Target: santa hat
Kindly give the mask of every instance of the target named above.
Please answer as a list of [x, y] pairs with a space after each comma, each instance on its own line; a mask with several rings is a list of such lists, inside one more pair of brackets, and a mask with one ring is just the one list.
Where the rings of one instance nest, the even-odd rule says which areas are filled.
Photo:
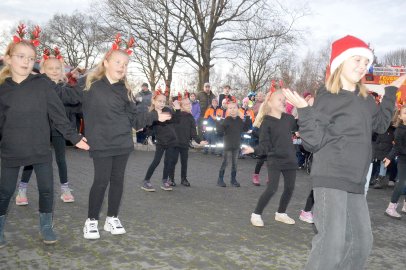
[[330, 74], [333, 74], [336, 69], [346, 60], [350, 57], [355, 56], [363, 56], [368, 58], [369, 62], [367, 67], [367, 71], [372, 63], [374, 59], [373, 53], [367, 44], [361, 40], [353, 36], [348, 35], [337, 40], [332, 43], [332, 48], [330, 60]]

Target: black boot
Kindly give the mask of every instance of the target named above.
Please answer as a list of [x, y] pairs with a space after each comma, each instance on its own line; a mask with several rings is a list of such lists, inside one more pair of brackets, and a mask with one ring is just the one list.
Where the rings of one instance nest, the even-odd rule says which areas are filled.
[[224, 170], [220, 170], [219, 174], [218, 183], [217, 181], [217, 186], [224, 187], [226, 187], [226, 185], [224, 181], [224, 175], [225, 171]]
[[388, 178], [384, 176], [378, 176], [378, 180], [376, 184], [372, 187], [375, 189], [385, 189], [387, 187], [388, 183]]
[[190, 187], [190, 185], [189, 181], [185, 178], [181, 180], [181, 185], [188, 187]]
[[236, 171], [232, 171], [231, 174], [231, 185], [234, 187], [240, 187], [240, 184], [237, 182], [236, 177], [237, 172]]
[[4, 235], [4, 228], [5, 220], [6, 216], [4, 215], [2, 216], [0, 216], [0, 248], [4, 247], [6, 245], [6, 241]]
[[40, 213], [40, 229], [41, 235], [45, 244], [54, 244], [56, 241], [57, 243], [57, 238], [53, 230], [52, 217], [52, 213]]

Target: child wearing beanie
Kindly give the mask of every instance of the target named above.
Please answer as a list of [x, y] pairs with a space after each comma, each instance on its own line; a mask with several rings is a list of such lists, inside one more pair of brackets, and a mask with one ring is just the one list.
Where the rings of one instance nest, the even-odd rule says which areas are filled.
[[333, 42], [329, 68], [330, 75], [324, 88], [320, 89], [312, 107], [299, 94], [288, 89], [284, 90], [285, 96], [298, 110], [299, 132], [306, 150], [313, 153], [313, 162], [311, 174], [315, 202], [314, 209], [314, 221], [319, 233], [313, 238], [312, 247], [305, 269], [364, 269], [366, 261], [371, 251], [373, 239], [368, 208], [364, 192], [364, 187], [371, 158], [371, 136], [373, 132], [382, 133], [386, 131], [392, 118], [395, 105], [395, 98], [396, 92], [406, 77], [403, 76], [385, 88], [385, 95], [379, 107], [362, 84], [361, 80], [373, 62], [374, 56], [367, 44], [358, 38], [351, 36], [347, 36]]

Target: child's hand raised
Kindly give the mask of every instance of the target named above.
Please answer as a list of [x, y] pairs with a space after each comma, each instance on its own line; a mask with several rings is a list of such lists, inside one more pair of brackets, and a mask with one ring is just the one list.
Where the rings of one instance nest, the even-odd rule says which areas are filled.
[[400, 88], [401, 85], [405, 82], [406, 78], [406, 74], [405, 74], [401, 76], [396, 80], [391, 83], [390, 86], [394, 86], [398, 88]]
[[178, 100], [174, 100], [176, 101], [173, 101], [173, 108], [176, 110], [180, 110], [180, 104]]
[[297, 108], [303, 108], [309, 106], [309, 105], [304, 98], [299, 95], [296, 91], [292, 91], [289, 89], [282, 89], [283, 93], [290, 103], [293, 105]]
[[86, 144], [87, 140], [84, 136], [75, 146], [80, 149], [87, 150], [91, 149], [90, 148], [88, 144], [87, 143]]
[[384, 164], [384, 167], [387, 168], [391, 162], [391, 160], [390, 159], [384, 158], [383, 160]]
[[243, 147], [241, 152], [242, 152], [243, 155], [245, 155], [249, 154], [254, 153], [254, 149], [250, 146], [245, 146], [247, 147]]
[[171, 117], [172, 117], [170, 113], [166, 112], [158, 112], [158, 121], [160, 122], [164, 122], [171, 119]]

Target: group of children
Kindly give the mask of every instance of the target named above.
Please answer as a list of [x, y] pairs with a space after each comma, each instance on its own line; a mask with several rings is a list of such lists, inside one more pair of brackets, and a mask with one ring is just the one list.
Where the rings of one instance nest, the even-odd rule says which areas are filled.
[[[40, 231], [45, 244], [54, 244], [57, 240], [52, 224], [53, 202], [53, 184], [52, 157], [49, 146], [50, 136], [54, 145], [61, 182], [62, 201], [74, 201], [68, 185], [63, 137], [82, 149], [89, 150], [94, 166], [94, 179], [89, 194], [88, 215], [83, 228], [84, 239], [99, 239], [98, 221], [105, 192], [109, 185], [108, 207], [104, 230], [114, 235], [126, 232], [118, 217], [127, 161], [134, 148], [132, 129], [153, 128], [156, 141], [155, 156], [143, 179], [142, 190], [155, 191], [150, 179], [164, 155], [164, 165], [161, 189], [169, 192], [175, 184], [174, 171], [179, 155], [181, 159], [181, 185], [190, 186], [187, 176], [188, 149], [191, 138], [203, 146], [209, 142], [202, 141], [196, 133], [196, 120], [191, 113], [192, 105], [188, 95], [182, 96], [173, 102], [172, 108], [166, 106], [167, 96], [158, 90], [153, 93], [151, 110], [144, 113], [137, 112], [126, 76], [134, 39], [125, 42], [118, 34], [111, 48], [96, 67], [72, 89], [60, 84], [63, 62], [57, 52], [42, 58], [42, 74], [31, 75], [37, 55], [36, 50], [40, 29], [35, 27], [32, 39], [25, 39], [25, 26], [20, 26], [17, 34], [7, 48], [4, 58], [6, 65], [0, 72], [0, 122], [1, 144], [0, 213], [0, 247], [5, 246], [4, 229], [8, 205], [15, 190], [20, 167], [25, 166], [25, 175], [18, 189], [23, 190], [32, 170], [36, 172], [39, 194]], [[264, 209], [277, 190], [281, 173], [284, 180], [284, 189], [274, 219], [291, 225], [296, 222], [285, 213], [294, 190], [297, 165], [296, 153], [292, 140], [292, 134], [298, 131], [306, 150], [313, 153], [312, 181], [314, 200], [314, 221], [318, 231], [305, 269], [363, 269], [372, 246], [371, 224], [364, 191], [371, 155], [371, 135], [373, 131], [380, 133], [385, 132], [393, 115], [396, 90], [405, 81], [404, 75], [385, 89], [386, 94], [378, 107], [360, 82], [373, 60], [373, 55], [367, 44], [355, 37], [347, 36], [333, 43], [330, 64], [330, 75], [325, 87], [319, 90], [313, 107], [304, 98], [288, 89], [273, 90], [267, 94], [254, 121], [254, 127], [258, 127], [259, 143], [255, 148], [247, 146], [242, 149], [243, 154], [255, 153], [267, 160], [268, 184], [251, 216], [253, 226], [265, 226], [262, 217]], [[223, 159], [217, 182], [218, 187], [226, 187], [224, 175], [227, 164], [231, 158], [231, 185], [238, 188], [236, 159], [241, 148], [240, 135], [252, 125], [254, 116], [245, 117], [246, 111], [240, 111], [234, 98], [224, 98], [228, 113], [219, 118], [214, 112], [216, 131], [224, 137]], [[390, 157], [398, 156], [399, 181], [396, 186], [388, 209], [395, 209], [405, 182], [405, 161], [406, 107], [402, 106], [399, 116], [400, 124], [395, 134], [394, 149], [385, 161], [386, 166]], [[64, 111], [63, 104], [82, 103], [87, 138], [76, 132], [69, 122]], [[285, 113], [285, 99], [298, 109], [298, 122], [289, 114]], [[16, 202], [23, 204], [29, 203], [18, 198]]]

